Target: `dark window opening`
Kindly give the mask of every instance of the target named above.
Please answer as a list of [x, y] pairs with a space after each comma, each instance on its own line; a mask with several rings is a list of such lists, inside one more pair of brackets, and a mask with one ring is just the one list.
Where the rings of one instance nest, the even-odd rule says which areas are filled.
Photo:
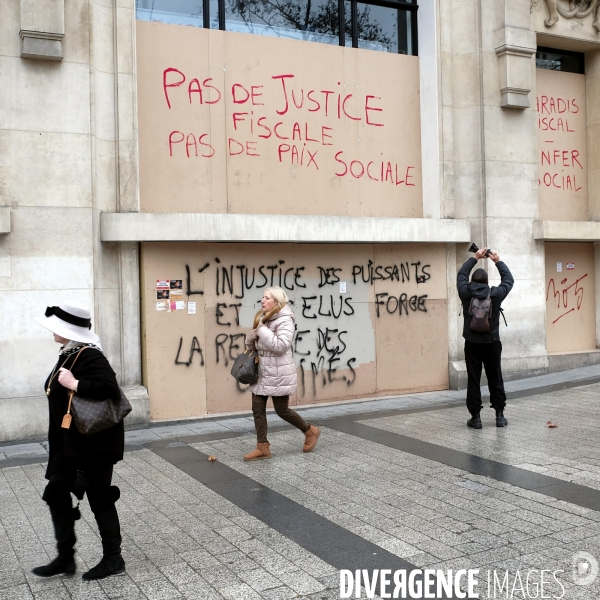
[[536, 64], [537, 68], [582, 74], [585, 74], [585, 65], [584, 54], [575, 52], [559, 50], [542, 47], [538, 47], [536, 54]]
[[255, 0], [136, 0], [136, 17], [143, 20], [257, 34], [410, 55], [417, 55], [417, 0], [398, 1], [394, 0]]

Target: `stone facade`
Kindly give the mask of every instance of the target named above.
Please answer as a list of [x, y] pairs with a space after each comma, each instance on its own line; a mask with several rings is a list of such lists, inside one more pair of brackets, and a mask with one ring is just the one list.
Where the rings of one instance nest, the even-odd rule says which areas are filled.
[[[259, 238], [247, 238], [252, 217], [239, 214], [209, 221], [202, 216], [142, 214], [139, 192], [136, 26], [134, 0], [51, 0], [41, 12], [32, 0], [4, 0], [0, 4], [0, 287], [4, 301], [0, 363], [0, 441], [44, 436], [47, 415], [41, 383], [55, 359], [57, 347], [33, 319], [65, 296], [92, 306], [94, 326], [122, 385], [134, 399], [136, 423], [149, 420], [149, 401], [145, 389], [139, 256], [141, 242], [176, 241], [274, 241], [314, 242], [318, 231], [327, 232], [329, 242], [362, 243], [422, 242], [444, 245], [446, 257], [448, 329], [448, 365], [450, 388], [465, 386], [460, 307], [454, 288], [457, 269], [467, 257], [467, 240], [496, 249], [510, 268], [517, 283], [505, 305], [510, 327], [502, 330], [505, 378], [545, 373], [550, 370], [600, 362], [597, 350], [563, 356], [549, 355], [546, 342], [546, 297], [545, 244], [555, 241], [595, 243], [595, 299], [600, 307], [600, 233], [595, 223], [600, 212], [600, 39], [592, 26], [593, 14], [580, 29], [570, 27], [565, 18], [547, 27], [547, 3], [536, 0], [425, 0], [419, 3], [419, 49], [423, 219], [398, 219], [398, 223], [370, 217], [303, 216], [308, 226], [293, 233], [287, 219], [272, 213]], [[538, 159], [535, 50], [537, 45], [585, 52], [588, 133], [587, 137], [589, 222], [539, 220]], [[600, 334], [600, 310], [596, 309], [596, 341]]]

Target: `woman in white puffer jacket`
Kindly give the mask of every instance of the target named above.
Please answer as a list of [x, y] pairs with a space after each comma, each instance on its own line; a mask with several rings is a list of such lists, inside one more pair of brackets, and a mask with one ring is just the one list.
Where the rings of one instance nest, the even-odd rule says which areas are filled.
[[288, 304], [288, 296], [281, 287], [271, 287], [266, 290], [261, 301], [261, 308], [255, 316], [253, 329], [246, 339], [246, 345], [252, 350], [256, 350], [259, 355], [259, 376], [257, 382], [248, 388], [252, 393], [252, 407], [257, 437], [257, 448], [243, 457], [247, 461], [271, 458], [270, 445], [267, 439], [267, 428], [266, 405], [268, 397], [272, 398], [275, 410], [279, 417], [301, 430], [305, 434], [304, 452], [311, 452], [316, 445], [320, 432], [319, 428], [306, 422], [299, 414], [289, 408], [289, 396], [296, 392], [297, 384], [297, 375], [291, 347], [295, 331], [295, 317]]

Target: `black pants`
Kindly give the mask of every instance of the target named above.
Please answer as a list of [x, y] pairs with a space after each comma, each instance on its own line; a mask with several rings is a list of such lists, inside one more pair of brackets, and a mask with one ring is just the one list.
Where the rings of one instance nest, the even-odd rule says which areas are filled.
[[[119, 489], [115, 486], [111, 486], [113, 468], [113, 464], [95, 464], [81, 470], [85, 483], [85, 490], [91, 509], [93, 513], [102, 513], [110, 509], [115, 503], [119, 496]], [[65, 468], [65, 469], [51, 474], [44, 493], [42, 497], [49, 506], [66, 510], [72, 507], [71, 492], [75, 492], [75, 488], [78, 484], [78, 470], [74, 468]]]
[[482, 407], [481, 392], [480, 386], [481, 382], [482, 365], [485, 370], [490, 394], [490, 403], [494, 409], [504, 409], [506, 404], [506, 397], [501, 368], [501, 359], [502, 345], [499, 340], [491, 343], [476, 343], [465, 341], [465, 359], [468, 377], [467, 397], [466, 402], [468, 410], [472, 414], [479, 413]]
[[[272, 396], [273, 404], [276, 412], [278, 416], [303, 432], [309, 431], [310, 425], [296, 412], [289, 408], [289, 396]], [[262, 443], [267, 442], [267, 427], [266, 404], [269, 397], [252, 394], [252, 408], [257, 436], [257, 442]]]

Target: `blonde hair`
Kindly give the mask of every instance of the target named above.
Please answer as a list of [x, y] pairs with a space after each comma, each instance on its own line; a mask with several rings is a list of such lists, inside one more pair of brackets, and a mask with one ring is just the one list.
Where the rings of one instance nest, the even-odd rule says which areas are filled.
[[280, 309], [288, 303], [289, 299], [286, 293], [282, 288], [277, 286], [273, 286], [266, 289], [264, 293], [270, 293], [273, 298], [280, 307]]
[[280, 286], [274, 286], [266, 289], [264, 294], [269, 293], [277, 304], [271, 310], [266, 313], [263, 312], [262, 307], [255, 315], [253, 326], [254, 330], [258, 325], [262, 316], [264, 322], [268, 321], [272, 316], [278, 312], [288, 303], [289, 299], [285, 291]]

